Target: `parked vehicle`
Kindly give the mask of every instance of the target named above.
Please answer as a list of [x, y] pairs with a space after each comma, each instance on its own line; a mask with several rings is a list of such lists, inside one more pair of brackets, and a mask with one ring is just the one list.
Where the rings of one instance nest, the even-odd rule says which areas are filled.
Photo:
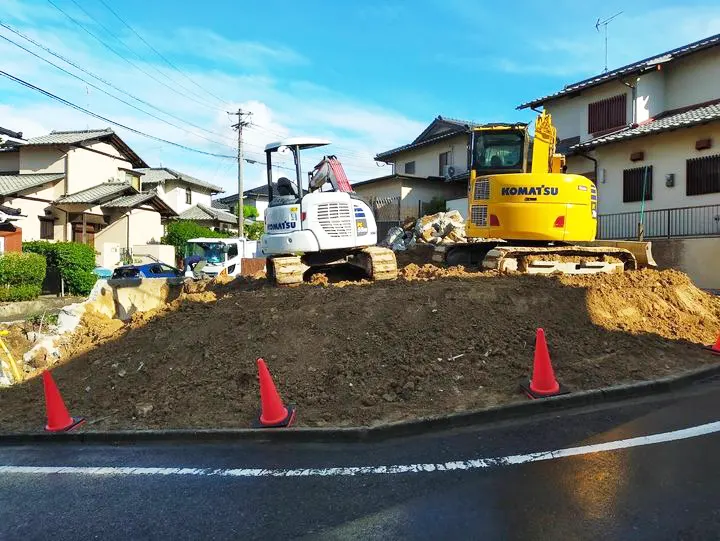
[[113, 271], [112, 279], [135, 278], [174, 278], [183, 277], [183, 272], [176, 268], [162, 263], [149, 263], [151, 264], [133, 265], [126, 265], [118, 267]]
[[197, 238], [188, 240], [185, 247], [184, 262], [185, 276], [192, 278], [214, 277], [220, 275], [236, 276], [240, 274], [243, 257], [254, 257], [257, 249], [257, 242], [240, 238]]

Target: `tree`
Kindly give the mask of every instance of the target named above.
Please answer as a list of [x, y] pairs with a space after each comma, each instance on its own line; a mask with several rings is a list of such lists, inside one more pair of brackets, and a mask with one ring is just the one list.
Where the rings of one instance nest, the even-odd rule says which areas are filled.
[[174, 246], [178, 255], [182, 256], [186, 243], [189, 239], [202, 237], [211, 238], [226, 238], [230, 235], [221, 232], [215, 231], [191, 221], [183, 220], [171, 221], [167, 226], [167, 234], [160, 240], [164, 244], [169, 244]]
[[245, 235], [248, 240], [259, 240], [264, 232], [264, 223], [257, 221], [249, 224], [245, 224], [244, 229]]
[[[258, 218], [259, 214], [257, 208], [251, 205], [243, 205], [243, 217], [246, 219], [254, 219]], [[239, 203], [234, 206], [233, 212], [237, 217], [238, 213], [238, 209]]]

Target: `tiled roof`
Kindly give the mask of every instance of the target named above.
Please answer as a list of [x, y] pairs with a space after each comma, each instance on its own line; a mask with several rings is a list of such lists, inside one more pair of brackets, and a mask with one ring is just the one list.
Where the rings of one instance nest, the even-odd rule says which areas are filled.
[[651, 57], [644, 59], [573, 84], [566, 85], [562, 90], [520, 105], [519, 109], [539, 106], [548, 101], [553, 100], [580, 90], [596, 86], [612, 80], [620, 78], [630, 74], [656, 70], [658, 65], [666, 63], [681, 57], [701, 51], [720, 44], [720, 33], [712, 36]]
[[45, 173], [41, 174], [0, 174], [0, 195], [10, 195], [24, 190], [42, 185], [49, 182], [57, 181], [64, 178], [64, 173]]
[[670, 112], [667, 116], [662, 116], [654, 120], [636, 126], [632, 126], [573, 146], [571, 150], [588, 150], [606, 144], [685, 127], [689, 127], [711, 121], [720, 120], [720, 103], [714, 103], [675, 113]]
[[87, 204], [100, 203], [114, 196], [117, 196], [132, 188], [128, 183], [122, 182], [107, 182], [72, 194], [68, 194], [59, 198], [55, 203], [66, 204], [76, 203], [81, 204]]
[[237, 225], [238, 217], [231, 213], [221, 209], [213, 208], [202, 204], [198, 204], [179, 214], [179, 219], [184, 220], [202, 221], [211, 220], [218, 220], [218, 221]]
[[136, 168], [148, 166], [111, 128], [107, 128], [99, 130], [61, 131], [52, 131], [50, 134], [29, 139], [26, 143], [26, 146], [48, 145], [77, 145], [83, 142], [100, 139], [112, 145]]
[[64, 131], [52, 131], [50, 134], [38, 137], [30, 138], [27, 143], [31, 145], [66, 144], [70, 144], [79, 143], [84, 141], [96, 139], [104, 136], [113, 135], [114, 131], [109, 128], [99, 130]]
[[144, 193], [139, 193], [122, 196], [107, 202], [102, 205], [103, 207], [114, 208], [131, 208], [146, 202], [158, 196], [153, 192], [146, 192]]
[[[454, 119], [438, 116], [428, 126], [413, 142], [387, 151], [382, 152], [376, 155], [375, 159], [379, 161], [383, 161], [401, 152], [427, 145], [467, 132], [473, 127], [480, 125], [470, 121]], [[439, 127], [446, 128], [440, 132], [436, 136], [431, 135], [434, 130]]]
[[143, 185], [147, 185], [163, 183], [168, 180], [175, 180], [198, 187], [204, 188], [212, 192], [219, 193], [225, 192], [221, 187], [169, 168], [138, 168], [136, 171], [143, 173], [142, 181]]
[[0, 213], [2, 213], [8, 216], [22, 216], [21, 211], [21, 209], [17, 209], [4, 205], [0, 204]]
[[217, 209], [228, 211], [230, 210], [230, 205], [224, 203], [219, 200], [212, 200], [211, 203], [211, 207]]

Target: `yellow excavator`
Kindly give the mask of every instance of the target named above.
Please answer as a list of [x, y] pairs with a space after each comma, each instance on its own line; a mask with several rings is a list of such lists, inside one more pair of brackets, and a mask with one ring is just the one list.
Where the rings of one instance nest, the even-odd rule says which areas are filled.
[[651, 254], [649, 242], [619, 241], [596, 241], [598, 192], [594, 183], [584, 176], [565, 173], [565, 156], [555, 153], [557, 136], [549, 114], [542, 112], [537, 119], [530, 158], [530, 138], [526, 124], [499, 124], [476, 127], [471, 130], [469, 141], [469, 182], [466, 233], [469, 242], [437, 247], [434, 259], [451, 265], [464, 264], [480, 264], [487, 269], [496, 269], [502, 272], [517, 271], [531, 274], [559, 272], [570, 274], [608, 273], [656, 266]]

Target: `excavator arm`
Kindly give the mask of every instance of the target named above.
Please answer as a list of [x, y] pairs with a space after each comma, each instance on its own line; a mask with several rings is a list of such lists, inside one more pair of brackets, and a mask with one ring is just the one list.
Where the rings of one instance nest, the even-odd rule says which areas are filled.
[[351, 192], [353, 191], [342, 166], [340, 162], [334, 155], [326, 156], [318, 163], [310, 174], [309, 185], [310, 192], [320, 190], [325, 183], [329, 182], [332, 187], [332, 191], [343, 192]]

